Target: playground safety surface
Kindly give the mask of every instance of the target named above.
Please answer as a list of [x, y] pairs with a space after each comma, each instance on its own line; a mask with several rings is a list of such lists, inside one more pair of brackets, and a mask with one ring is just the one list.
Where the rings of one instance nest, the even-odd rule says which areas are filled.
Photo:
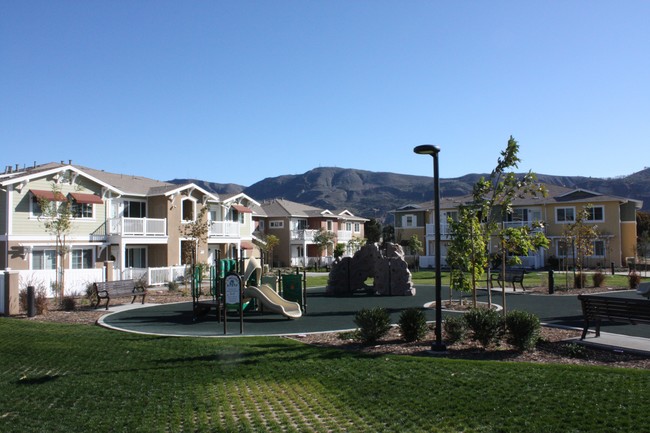
[[[291, 335], [348, 330], [357, 328], [354, 322], [355, 314], [363, 308], [383, 307], [390, 313], [392, 323], [397, 323], [402, 310], [413, 307], [424, 309], [428, 321], [435, 321], [435, 310], [423, 308], [425, 304], [432, 302], [435, 298], [434, 286], [418, 285], [415, 296], [378, 296], [361, 293], [345, 296], [326, 296], [324, 287], [307, 289], [307, 302], [303, 317], [291, 320], [279, 314], [267, 312], [245, 312], [242, 324], [238, 315], [229, 313], [225, 329], [223, 321], [218, 323], [215, 312], [194, 321], [191, 302], [167, 304], [128, 305], [128, 307], [111, 307], [111, 312], [100, 319], [98, 324], [113, 329], [130, 332], [169, 336], [194, 336], [199, 337]], [[583, 323], [581, 307], [576, 296], [564, 295], [544, 295], [509, 291], [506, 297], [508, 311], [523, 310], [536, 314], [545, 325], [581, 328]], [[650, 326], [602, 323], [602, 333], [631, 337], [643, 340], [650, 337]], [[634, 291], [619, 291], [607, 295], [616, 296], [639, 297]], [[492, 303], [502, 304], [501, 290], [492, 292]], [[487, 290], [479, 290], [479, 302], [487, 302]], [[449, 290], [443, 286], [442, 294], [443, 300], [449, 298]], [[443, 311], [443, 316], [461, 314], [453, 311]], [[454, 299], [458, 299], [458, 295], [454, 293]]]

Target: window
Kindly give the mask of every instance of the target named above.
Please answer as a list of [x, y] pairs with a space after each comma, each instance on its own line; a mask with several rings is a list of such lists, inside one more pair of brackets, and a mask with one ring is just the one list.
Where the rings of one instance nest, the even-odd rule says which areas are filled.
[[587, 217], [586, 221], [593, 222], [603, 222], [604, 220], [604, 207], [602, 206], [596, 206], [586, 209], [587, 214]]
[[89, 269], [93, 268], [93, 252], [92, 248], [87, 248], [85, 249], [73, 249], [71, 252], [71, 269]]
[[42, 249], [40, 250], [33, 250], [31, 257], [31, 266], [32, 270], [51, 270], [56, 268], [56, 253], [54, 249]]
[[125, 266], [133, 268], [146, 268], [146, 249], [143, 247], [136, 247], [134, 248], [126, 248], [125, 253]]
[[561, 240], [557, 242], [557, 256], [560, 257], [565, 257], [569, 256], [571, 249], [569, 245], [565, 242], [565, 241]]
[[525, 222], [529, 221], [528, 216], [528, 209], [516, 208], [517, 209], [513, 209], [511, 213], [507, 214], [506, 220], [509, 222]]
[[333, 229], [333, 222], [330, 220], [329, 219], [326, 223], [326, 226], [328, 231], [332, 231]]
[[405, 227], [415, 227], [416, 225], [416, 219], [415, 215], [410, 214], [408, 215], [404, 215], [402, 218], [402, 226]]
[[182, 220], [185, 221], [194, 221], [195, 217], [194, 216], [195, 203], [194, 201], [189, 199], [186, 199], [182, 201]]
[[359, 233], [360, 231], [360, 225], [359, 223], [355, 223], [354, 226], [354, 232], [355, 232]]
[[306, 219], [300, 219], [296, 221], [295, 222], [295, 229], [298, 230], [305, 230], [308, 228], [308, 224]]
[[279, 229], [284, 228], [284, 221], [280, 220], [276, 221], [270, 221], [269, 225], [270, 229]]
[[123, 216], [129, 218], [146, 218], [146, 202], [134, 201], [124, 201], [124, 209]]
[[80, 203], [74, 202], [71, 206], [71, 214], [73, 218], [93, 218], [93, 205], [88, 203]]
[[575, 221], [575, 208], [571, 207], [565, 208], [556, 208], [555, 212], [556, 218], [556, 223], [569, 223]]
[[595, 240], [593, 246], [593, 256], [605, 257], [605, 242], [602, 240]]
[[345, 227], [346, 227], [346, 231], [351, 231], [352, 229], [352, 224], [350, 222], [346, 222]]
[[257, 230], [262, 232], [265, 231], [265, 222], [264, 220], [260, 220], [258, 221]]

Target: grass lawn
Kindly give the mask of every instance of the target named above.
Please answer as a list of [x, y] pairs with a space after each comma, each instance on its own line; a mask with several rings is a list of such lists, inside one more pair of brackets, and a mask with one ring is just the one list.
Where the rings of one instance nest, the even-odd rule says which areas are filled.
[[464, 361], [420, 357], [376, 356], [311, 347], [291, 340], [274, 337], [210, 339], [142, 336], [106, 330], [95, 326], [42, 323], [0, 317], [0, 432], [128, 432], [233, 431], [358, 432], [404, 431], [415, 432], [579, 432], [644, 431], [650, 424], [650, 413], [645, 405], [650, 382], [649, 371], [587, 367]]

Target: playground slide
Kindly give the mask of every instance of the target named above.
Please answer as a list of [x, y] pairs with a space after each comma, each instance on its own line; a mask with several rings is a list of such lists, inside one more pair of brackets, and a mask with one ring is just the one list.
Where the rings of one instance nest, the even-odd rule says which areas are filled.
[[298, 303], [286, 300], [277, 294], [272, 288], [267, 285], [262, 285], [259, 287], [248, 287], [244, 289], [244, 297], [253, 297], [259, 300], [264, 309], [273, 312], [281, 314], [292, 319], [300, 318], [303, 315], [299, 304]]

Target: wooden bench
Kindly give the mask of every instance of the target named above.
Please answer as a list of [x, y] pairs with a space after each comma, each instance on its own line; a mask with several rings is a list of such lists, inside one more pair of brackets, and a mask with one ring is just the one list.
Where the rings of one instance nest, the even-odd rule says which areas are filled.
[[593, 322], [596, 327], [596, 337], [600, 337], [600, 326], [602, 320], [607, 320], [615, 322], [627, 322], [635, 325], [641, 323], [650, 324], [650, 300], [635, 298], [626, 298], [597, 295], [577, 295], [582, 305], [584, 320], [584, 325], [581, 339], [585, 338], [589, 327]]
[[513, 269], [507, 269], [505, 275], [505, 280], [503, 277], [503, 273], [499, 270], [491, 273], [490, 280], [490, 287], [494, 287], [494, 281], [498, 282], [500, 287], [503, 288], [503, 281], [507, 282], [512, 283], [513, 290], [516, 291], [515, 283], [519, 283], [522, 289], [525, 290], [523, 283], [525, 272], [524, 268], [515, 268]]
[[106, 309], [107, 311], [111, 297], [119, 297], [132, 296], [131, 304], [135, 301], [136, 297], [141, 296], [143, 305], [145, 302], [145, 297], [147, 293], [146, 289], [142, 286], [140, 282], [135, 280], [115, 280], [117, 281], [97, 282], [93, 283], [93, 288], [97, 301], [95, 308], [98, 308], [102, 300], [106, 298]]

